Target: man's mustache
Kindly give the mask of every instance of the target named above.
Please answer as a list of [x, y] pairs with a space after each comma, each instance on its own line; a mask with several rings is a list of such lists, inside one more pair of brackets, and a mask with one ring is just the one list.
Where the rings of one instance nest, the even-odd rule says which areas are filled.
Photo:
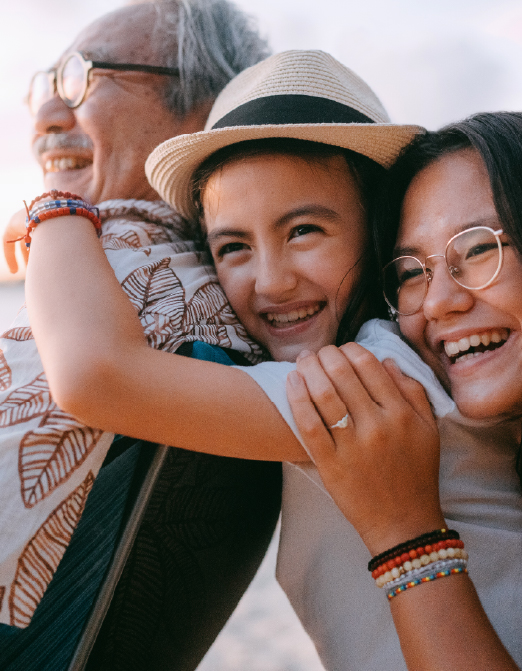
[[49, 151], [60, 149], [84, 149], [93, 150], [94, 146], [92, 141], [89, 136], [85, 135], [62, 133], [50, 133], [38, 137], [33, 144], [33, 153], [38, 160], [42, 154]]

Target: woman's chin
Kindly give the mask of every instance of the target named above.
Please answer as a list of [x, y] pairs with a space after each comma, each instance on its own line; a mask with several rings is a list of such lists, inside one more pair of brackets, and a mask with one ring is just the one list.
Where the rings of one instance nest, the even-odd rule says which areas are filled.
[[509, 394], [509, 398], [503, 398], [503, 394], [498, 394], [495, 390], [490, 388], [486, 396], [483, 388], [480, 393], [473, 393], [457, 390], [452, 390], [452, 395], [459, 411], [464, 417], [477, 420], [502, 419], [522, 417], [522, 405], [519, 395], [517, 399], [515, 394]]

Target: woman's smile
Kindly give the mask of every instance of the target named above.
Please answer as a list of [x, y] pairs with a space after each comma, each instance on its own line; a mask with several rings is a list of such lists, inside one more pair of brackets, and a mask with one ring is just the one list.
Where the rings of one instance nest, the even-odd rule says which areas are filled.
[[[503, 264], [497, 278], [485, 288], [477, 290], [466, 289], [453, 280], [443, 262], [437, 263], [422, 307], [417, 313], [399, 318], [402, 332], [445, 384], [463, 414], [473, 417], [487, 417], [520, 414], [522, 409], [522, 267], [517, 254], [507, 238], [503, 236]], [[486, 225], [502, 229], [493, 201], [488, 175], [480, 157], [474, 150], [464, 149], [447, 155], [429, 165], [416, 175], [407, 191], [403, 205], [398, 246], [417, 249], [423, 258], [441, 252], [450, 238], [460, 229], [474, 225]]]

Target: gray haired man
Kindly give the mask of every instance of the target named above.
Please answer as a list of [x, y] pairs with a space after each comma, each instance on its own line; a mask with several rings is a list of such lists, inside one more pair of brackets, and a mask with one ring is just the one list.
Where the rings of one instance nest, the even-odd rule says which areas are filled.
[[[280, 500], [280, 467], [202, 455], [174, 449], [154, 450], [152, 446], [119, 436], [113, 443], [88, 498], [83, 517], [30, 625], [22, 631], [0, 624], [0, 667], [5, 670], [120, 669], [194, 669], [226, 620], [261, 562], [277, 518]], [[101, 206], [106, 218], [144, 219], [146, 224], [183, 227], [175, 212], [165, 218], [157, 205], [147, 206], [159, 198], [145, 179], [144, 162], [152, 148], [173, 135], [201, 130], [216, 95], [235, 74], [267, 56], [266, 47], [243, 14], [226, 0], [169, 0], [129, 6], [103, 17], [84, 30], [50, 71], [34, 75], [28, 99], [34, 121], [33, 148], [44, 174], [45, 188], [74, 192]], [[15, 238], [20, 218], [14, 217], [4, 239]], [[191, 355], [189, 341], [176, 351]], [[112, 247], [132, 243], [119, 238]], [[13, 266], [12, 246], [5, 245]]]

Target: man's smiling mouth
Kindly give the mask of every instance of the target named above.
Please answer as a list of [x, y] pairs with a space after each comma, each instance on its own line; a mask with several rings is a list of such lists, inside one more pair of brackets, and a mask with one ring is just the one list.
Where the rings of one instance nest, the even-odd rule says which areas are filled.
[[317, 304], [290, 311], [287, 313], [275, 313], [267, 312], [264, 316], [272, 327], [280, 328], [294, 325], [308, 320], [324, 308], [325, 304], [323, 303], [319, 303]]
[[84, 157], [74, 157], [69, 156], [63, 157], [47, 159], [44, 166], [46, 173], [55, 173], [70, 170], [75, 170], [82, 169], [92, 164], [92, 160]]
[[462, 338], [457, 341], [444, 341], [444, 349], [452, 364], [476, 357], [482, 354], [502, 347], [509, 337], [510, 332], [507, 328], [502, 328], [480, 333], [474, 334]]

